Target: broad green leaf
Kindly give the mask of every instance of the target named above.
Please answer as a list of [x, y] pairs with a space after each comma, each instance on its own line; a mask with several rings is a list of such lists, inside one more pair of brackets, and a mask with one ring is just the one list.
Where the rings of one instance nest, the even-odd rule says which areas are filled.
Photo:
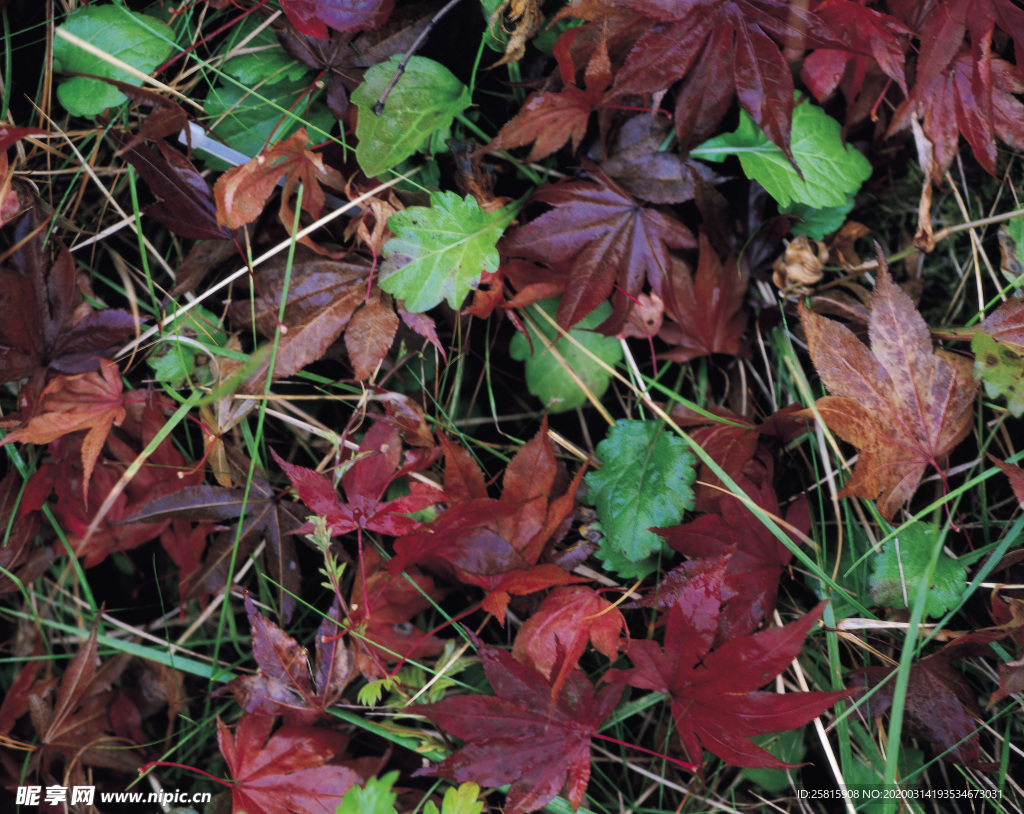
[[[147, 359], [147, 363], [153, 371], [156, 379], [173, 387], [179, 386], [186, 377], [196, 373], [196, 355], [213, 356], [215, 348], [224, 347], [228, 340], [228, 334], [218, 328], [218, 318], [205, 308], [198, 306], [178, 316], [164, 328], [160, 341]], [[201, 379], [202, 384], [208, 383], [211, 375], [206, 368], [206, 373]]]
[[383, 290], [405, 301], [405, 308], [411, 312], [424, 312], [446, 299], [453, 309], [458, 310], [469, 291], [477, 286], [483, 271], [496, 271], [499, 261], [496, 243], [518, 209], [518, 205], [510, 205], [492, 213], [484, 212], [470, 195], [463, 198], [452, 192], [431, 192], [431, 207], [409, 207], [390, 216], [387, 227], [396, 235], [383, 246], [385, 261], [381, 267], [380, 285]]
[[[884, 607], [895, 609], [906, 609], [914, 603], [921, 587], [921, 580], [940, 532], [936, 526], [917, 522], [901, 530], [898, 536], [885, 543], [881, 552], [875, 556], [870, 580], [872, 601]], [[927, 586], [926, 614], [930, 617], [938, 617], [957, 605], [966, 587], [966, 577], [964, 569], [945, 553], [941, 553], [932, 575], [931, 583]]]
[[588, 487], [586, 501], [595, 507], [607, 544], [627, 561], [636, 564], [655, 554], [662, 546], [661, 538], [648, 529], [679, 524], [685, 510], [693, 508], [695, 495], [690, 487], [696, 477], [696, 459], [685, 442], [656, 421], [622, 420], [612, 427], [596, 450], [603, 467], [585, 476]]
[[994, 399], [1004, 395], [1007, 402], [1007, 408], [1013, 416], [1019, 418], [1024, 412], [1024, 356], [1019, 355], [1008, 345], [994, 339], [986, 333], [978, 332], [973, 336], [971, 350], [975, 355], [974, 376], [983, 382], [987, 397]]
[[717, 162], [736, 154], [746, 175], [761, 184], [784, 210], [792, 201], [817, 208], [841, 207], [871, 174], [871, 165], [861, 152], [842, 144], [840, 124], [819, 108], [805, 101], [795, 108], [792, 123], [791, 151], [803, 175], [802, 180], [785, 155], [757, 126], [745, 111], [740, 111], [740, 123], [736, 131], [713, 138], [691, 151], [691, 157]]
[[[243, 53], [226, 61], [222, 68], [225, 73], [250, 87], [260, 83], [264, 83], [261, 87], [285, 80], [295, 82], [301, 79], [306, 73], [308, 69], [288, 54], [280, 44], [277, 37], [271, 28], [265, 27], [246, 43]], [[254, 17], [250, 17], [232, 31], [233, 37], [232, 42], [241, 42], [258, 27], [259, 21]]]
[[[59, 30], [67, 31], [99, 49], [146, 74], [151, 72], [170, 56], [175, 35], [171, 28], [156, 18], [128, 11], [118, 6], [95, 6], [81, 7], [69, 15]], [[60, 84], [57, 90], [58, 99], [71, 114], [79, 116], [95, 116], [126, 101], [127, 97], [113, 86], [99, 80], [85, 77], [71, 77]], [[58, 35], [53, 41], [53, 62], [55, 70], [76, 73], [85, 73], [101, 76], [136, 85], [142, 85], [142, 80], [69, 42]]]
[[[751, 739], [779, 759], [789, 763], [801, 764], [807, 752], [803, 728], [775, 734], [756, 736]], [[747, 779], [752, 781], [769, 792], [778, 793], [789, 787], [790, 781], [790, 774], [788, 770], [767, 768], [744, 768], [740, 773]]]
[[[254, 93], [233, 84], [217, 87], [211, 90], [205, 102], [209, 123], [213, 128], [213, 132], [229, 146], [248, 156], [256, 156], [268, 143], [273, 144], [290, 135], [305, 123], [312, 139], [317, 140], [317, 131], [327, 132], [335, 125], [335, 120], [324, 104], [317, 102], [308, 105], [308, 84], [304, 79], [297, 82], [280, 82], [267, 86], [262, 86]], [[213, 169], [228, 169], [231, 165], [214, 158], [208, 158], [206, 164]], [[286, 112], [293, 109], [294, 115]]]
[[433, 133], [451, 127], [455, 116], [470, 106], [469, 90], [444, 65], [424, 57], [413, 55], [400, 79], [388, 95], [382, 114], [376, 115], [375, 110], [378, 100], [394, 74], [403, 55], [394, 55], [391, 59], [367, 70], [364, 81], [352, 94], [351, 98], [358, 108], [356, 159], [367, 176], [374, 177], [396, 166], [422, 148]]
[[823, 208], [818, 208], [794, 201], [782, 213], [793, 217], [791, 232], [796, 235], [803, 234], [813, 240], [823, 240], [828, 235], [840, 229], [853, 207], [854, 200], [851, 194], [844, 204], [835, 207]]
[[336, 814], [395, 814], [395, 803], [397, 799], [397, 793], [392, 790], [393, 785], [400, 775], [397, 769], [379, 778], [369, 778], [363, 787], [354, 786], [347, 791], [336, 810]]
[[[510, 345], [510, 353], [513, 359], [524, 361], [527, 387], [552, 413], [567, 412], [588, 403], [585, 392], [547, 346], [554, 342], [554, 349], [583, 384], [599, 399], [604, 393], [610, 381], [610, 373], [567, 338], [559, 340], [560, 335], [556, 328], [541, 317], [532, 315], [536, 330], [529, 328], [530, 338], [522, 334], [514, 335]], [[623, 358], [619, 340], [592, 332], [612, 313], [611, 304], [604, 302], [570, 330], [569, 335], [606, 364], [613, 366]], [[540, 301], [537, 306], [554, 319], [559, 305], [559, 297]]]

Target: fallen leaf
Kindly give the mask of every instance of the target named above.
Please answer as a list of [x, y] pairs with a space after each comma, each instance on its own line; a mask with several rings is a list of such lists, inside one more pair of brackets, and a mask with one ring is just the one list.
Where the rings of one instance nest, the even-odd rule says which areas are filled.
[[742, 338], [747, 326], [749, 314], [744, 301], [749, 281], [745, 266], [739, 266], [737, 258], [731, 257], [723, 264], [705, 236], [702, 232], [699, 239], [699, 259], [696, 271], [692, 273], [683, 261], [674, 256], [662, 287], [666, 319], [658, 336], [672, 346], [662, 357], [681, 362], [716, 353], [738, 355], [742, 347]]
[[393, 0], [286, 0], [280, 6], [292, 24], [305, 36], [323, 39], [327, 39], [329, 35], [328, 27], [339, 31], [355, 31], [379, 27], [389, 18], [394, 6]]
[[616, 284], [622, 290], [613, 297], [614, 314], [597, 329], [608, 334], [617, 333], [625, 323], [630, 306], [628, 296], [640, 295], [645, 277], [654, 292], [665, 298], [671, 264], [670, 248], [694, 248], [696, 244], [690, 231], [680, 222], [656, 209], [641, 206], [622, 188], [591, 164], [588, 170], [594, 181], [573, 181], [541, 185], [530, 200], [554, 206], [552, 210], [509, 232], [501, 243], [506, 255], [545, 262], [569, 263], [572, 270], [559, 307], [558, 322], [566, 330], [581, 320], [611, 295]]
[[552, 683], [552, 701], [559, 696], [572, 671], [576, 668], [589, 640], [597, 650], [613, 662], [617, 658], [620, 645], [620, 634], [629, 636], [625, 620], [618, 608], [590, 588], [583, 586], [568, 586], [553, 589], [540, 606], [523, 624], [516, 636], [512, 652], [516, 660], [544, 675]]
[[347, 791], [360, 782], [360, 778], [352, 769], [328, 763], [345, 748], [346, 738], [336, 731], [306, 726], [284, 726], [272, 735], [275, 717], [243, 714], [233, 735], [218, 718], [218, 743], [233, 779], [232, 792], [233, 810], [250, 814], [324, 814], [334, 811]]
[[913, 496], [928, 465], [939, 471], [943, 460], [970, 429], [977, 383], [973, 378], [970, 360], [943, 350], [934, 350], [927, 326], [907, 294], [894, 283], [881, 257], [878, 282], [870, 303], [869, 328], [871, 350], [864, 346], [847, 327], [813, 313], [801, 304], [799, 310], [812, 360], [824, 384], [833, 395], [817, 400], [814, 411], [806, 410], [797, 415], [810, 419], [817, 413], [832, 431], [859, 449], [860, 455], [852, 477], [839, 495], [876, 499], [881, 515], [888, 520]]
[[628, 670], [610, 670], [604, 678], [614, 685], [627, 683], [641, 689], [669, 694], [673, 720], [688, 760], [701, 766], [704, 747], [731, 765], [755, 768], [795, 768], [750, 741], [751, 736], [793, 729], [805, 725], [850, 692], [802, 692], [779, 694], [757, 690], [785, 669], [800, 652], [808, 632], [824, 609], [824, 602], [803, 618], [784, 626], [734, 638], [712, 650], [719, 626], [723, 581], [728, 559], [723, 558], [692, 578], [669, 611], [664, 647], [651, 640], [632, 640], [626, 653], [635, 666]]
[[487, 786], [510, 784], [505, 811], [509, 814], [524, 814], [540, 809], [566, 787], [566, 796], [575, 811], [581, 805], [590, 775], [590, 745], [592, 736], [618, 703], [622, 688], [604, 687], [597, 693], [580, 670], [572, 670], [552, 708], [552, 685], [542, 674], [516, 661], [509, 653], [481, 643], [478, 647], [486, 677], [497, 696], [458, 696], [416, 709], [451, 734], [468, 743], [436, 767], [417, 772]]

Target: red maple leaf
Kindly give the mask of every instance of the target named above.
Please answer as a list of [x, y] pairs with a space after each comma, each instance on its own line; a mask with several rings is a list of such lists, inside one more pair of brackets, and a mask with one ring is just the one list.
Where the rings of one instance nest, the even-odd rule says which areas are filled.
[[576, 667], [589, 639], [599, 652], [614, 662], [618, 654], [621, 634], [628, 635], [625, 619], [616, 607], [587, 586], [568, 586], [554, 589], [535, 612], [521, 626], [513, 646], [513, 657], [538, 671], [552, 682], [552, 699], [557, 698], [572, 670]]
[[615, 335], [624, 326], [630, 306], [628, 295], [640, 294], [646, 277], [653, 290], [661, 296], [670, 272], [670, 248], [694, 248], [696, 244], [690, 231], [681, 223], [658, 210], [643, 206], [600, 170], [588, 164], [588, 172], [594, 180], [542, 185], [530, 200], [552, 205], [554, 209], [511, 231], [501, 241], [505, 254], [544, 262], [567, 263], [572, 269], [557, 314], [559, 324], [567, 328], [579, 321], [611, 295], [616, 283], [621, 290], [614, 296], [615, 313], [596, 330]]
[[[679, 79], [685, 79], [676, 96], [676, 128], [684, 151], [712, 135], [736, 94], [741, 105], [775, 144], [791, 157], [789, 148], [794, 88], [790, 68], [778, 45], [842, 48], [846, 47], [816, 15], [799, 5], [779, 0], [697, 0], [683, 4], [669, 0], [633, 0], [626, 4], [637, 13], [652, 18], [649, 30], [639, 38], [615, 80], [611, 93], [616, 96], [650, 93], [668, 88]], [[577, 0], [557, 15], [601, 19], [622, 3], [588, 0]]]
[[604, 37], [591, 56], [585, 72], [586, 90], [576, 87], [575, 72], [570, 52], [572, 36], [557, 39], [554, 54], [557, 60], [564, 88], [560, 92], [540, 91], [531, 94], [513, 119], [504, 124], [489, 149], [507, 149], [535, 142], [526, 161], [538, 161], [559, 149], [570, 139], [575, 153], [585, 133], [591, 113], [600, 106], [604, 93], [611, 81], [611, 67]]
[[384, 494], [390, 482], [421, 465], [420, 457], [405, 466], [401, 465], [402, 445], [398, 430], [386, 421], [377, 421], [364, 435], [356, 456], [349, 464], [340, 481], [348, 502], [342, 501], [334, 487], [323, 474], [307, 468], [288, 463], [273, 452], [274, 458], [288, 477], [302, 502], [314, 513], [325, 517], [328, 526], [335, 536], [362, 529], [396, 536], [409, 533], [419, 527], [419, 521], [405, 515], [421, 510], [442, 499], [441, 491], [413, 483], [412, 494], [383, 502]]
[[272, 621], [262, 615], [246, 592], [245, 605], [250, 625], [254, 657], [260, 669], [259, 674], [235, 678], [218, 693], [230, 691], [243, 709], [250, 713], [266, 715], [283, 714], [288, 724], [310, 724], [326, 714], [326, 709], [338, 700], [352, 676], [352, 657], [344, 641], [338, 636], [340, 607], [336, 601], [320, 625], [316, 635], [316, 664], [312, 674], [316, 681], [311, 683], [308, 651]]
[[345, 748], [346, 738], [338, 732], [307, 726], [284, 726], [271, 736], [275, 718], [270, 716], [244, 714], [237, 726], [233, 738], [229, 729], [218, 719], [218, 742], [233, 779], [232, 792], [233, 810], [254, 814], [328, 814], [335, 811], [345, 793], [361, 779], [352, 769], [328, 763]]
[[905, 56], [912, 31], [896, 18], [850, 0], [824, 0], [814, 10], [815, 14], [847, 43], [847, 50], [820, 48], [811, 53], [804, 62], [800, 75], [815, 97], [821, 102], [841, 84], [849, 106], [853, 107], [861, 91], [871, 59], [906, 93], [907, 85], [904, 70]]
[[[446, 454], [447, 469], [455, 468], [451, 478], [453, 485], [468, 499], [450, 507], [431, 523], [395, 541], [395, 556], [387, 565], [393, 576], [415, 564], [453, 574], [459, 581], [479, 586], [489, 591], [481, 606], [503, 621], [510, 594], [528, 594], [548, 587], [581, 581], [553, 563], [538, 563], [550, 540], [563, 529], [575, 506], [575, 493], [582, 476], [582, 470], [568, 487], [556, 488], [559, 470], [547, 436], [546, 417], [540, 432], [522, 447], [507, 467], [503, 480], [503, 492], [500, 500], [479, 496], [483, 490], [483, 477], [467, 455], [459, 453]], [[453, 450], [458, 448], [449, 442], [446, 449]], [[446, 493], [450, 478], [446, 472]]]
[[[780, 576], [792, 557], [791, 551], [768, 530], [742, 501], [731, 495], [722, 495], [715, 512], [702, 515], [691, 522], [657, 531], [673, 549], [691, 558], [710, 560], [729, 554], [723, 578], [725, 588], [736, 596], [722, 608], [719, 619], [719, 631], [716, 641], [720, 642], [751, 633], [765, 620], [769, 619], [775, 607]], [[779, 518], [779, 508], [769, 475], [757, 485], [745, 477], [738, 481], [749, 499], [773, 517]], [[786, 513], [785, 522], [806, 534], [811, 526], [806, 499], [801, 496]], [[669, 604], [675, 599], [659, 589], [659, 604]]]
[[[983, 718], [977, 702], [977, 694], [960, 671], [949, 663], [952, 651], [941, 650], [914, 663], [910, 666], [904, 709], [907, 734], [925, 739], [944, 759], [967, 766], [988, 770], [998, 769], [998, 764], [985, 763], [981, 761], [978, 731]], [[867, 711], [872, 718], [884, 715], [891, 707], [896, 685], [896, 671], [889, 667], [871, 667], [858, 670], [855, 679], [865, 689], [877, 688], [867, 701]]]
[[738, 354], [742, 346], [742, 337], [749, 319], [744, 299], [748, 285], [747, 267], [739, 265], [735, 257], [731, 257], [723, 264], [702, 231], [699, 240], [700, 251], [697, 269], [693, 274], [682, 260], [673, 256], [669, 273], [661, 287], [667, 320], [663, 324], [658, 336], [674, 347], [661, 356], [668, 359], [683, 362], [714, 353]]
[[418, 772], [486, 786], [510, 784], [505, 811], [509, 814], [524, 814], [541, 808], [553, 799], [565, 785], [570, 805], [576, 810], [582, 802], [590, 774], [590, 743], [598, 728], [618, 703], [622, 687], [604, 687], [597, 693], [580, 670], [572, 670], [552, 707], [552, 685], [542, 674], [516, 661], [509, 653], [481, 643], [479, 650], [486, 677], [497, 696], [459, 696], [416, 708], [439, 726], [468, 743], [438, 766]]
[[807, 633], [824, 609], [824, 602], [806, 616], [783, 627], [764, 630], [752, 635], [734, 638], [711, 650], [719, 628], [722, 594], [727, 558], [694, 575], [669, 612], [663, 647], [650, 640], [632, 640], [627, 653], [635, 668], [609, 671], [604, 680], [668, 694], [676, 730], [690, 761], [700, 765], [704, 747], [729, 764], [746, 767], [793, 768], [751, 741], [752, 736], [799, 728], [812, 720], [849, 691], [776, 694], [757, 690], [785, 669], [799, 653]]
[[117, 309], [95, 310], [86, 303], [76, 281], [77, 269], [68, 250], [56, 240], [48, 240], [48, 225], [38, 208], [34, 207], [5, 230], [12, 249], [0, 268], [0, 384], [28, 378], [19, 395], [19, 406], [22, 410], [33, 403], [50, 371], [77, 374], [97, 369], [100, 359], [109, 358], [118, 346], [134, 334], [136, 323], [131, 314]]
[[354, 580], [349, 605], [355, 668], [369, 680], [383, 678], [388, 672], [384, 666], [403, 660], [435, 656], [442, 652], [445, 641], [433, 635], [426, 635], [410, 621], [415, 616], [433, 606], [434, 601], [443, 597], [444, 592], [437, 587], [433, 578], [409, 566], [403, 574], [391, 575], [376, 549], [368, 548], [364, 551], [363, 567], [367, 578]]
[[978, 44], [982, 51], [981, 57], [969, 51], [961, 51], [948, 66], [928, 81], [919, 78], [908, 97], [896, 111], [889, 129], [890, 134], [910, 126], [912, 117], [920, 118], [925, 135], [932, 144], [934, 159], [931, 167], [923, 167], [938, 184], [955, 157], [960, 134], [970, 143], [979, 164], [991, 174], [996, 175], [996, 155], [995, 135], [1016, 149], [1024, 149], [1024, 105], [1013, 95], [1024, 92], [1024, 76], [1018, 68], [990, 53], [991, 39]]

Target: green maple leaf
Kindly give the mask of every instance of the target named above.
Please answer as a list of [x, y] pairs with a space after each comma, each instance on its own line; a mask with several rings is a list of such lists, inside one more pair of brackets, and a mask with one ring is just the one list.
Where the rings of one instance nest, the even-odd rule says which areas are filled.
[[385, 260], [381, 269], [380, 285], [383, 290], [405, 301], [405, 308], [411, 312], [424, 312], [446, 299], [453, 309], [458, 309], [471, 289], [477, 287], [482, 271], [494, 272], [500, 263], [496, 243], [518, 209], [517, 203], [493, 212], [484, 212], [470, 195], [464, 198], [450, 192], [431, 192], [431, 207], [409, 207], [390, 216], [388, 226], [395, 235], [383, 248]]
[[648, 529], [679, 524], [685, 510], [694, 508], [694, 494], [691, 486], [696, 477], [696, 459], [682, 439], [665, 430], [663, 425], [655, 421], [622, 420], [609, 430], [605, 439], [598, 444], [596, 451], [602, 462], [602, 468], [585, 476], [588, 489], [586, 500], [596, 508], [608, 551], [607, 562], [623, 576], [642, 575], [656, 568], [656, 556], [662, 546], [661, 538]]
[[[612, 314], [612, 306], [605, 301], [569, 331], [569, 336], [578, 341], [582, 349], [567, 340], [557, 341], [560, 335], [556, 327], [540, 317], [534, 316], [535, 329], [527, 325], [531, 339], [522, 334], [515, 334], [510, 344], [510, 354], [514, 360], [524, 361], [527, 386], [530, 392], [544, 403], [546, 409], [553, 413], [565, 412], [584, 405], [587, 401], [586, 393], [548, 348], [549, 344], [557, 342], [554, 348], [579, 380], [598, 398], [605, 394], [612, 375], [583, 350], [587, 350], [612, 367], [622, 359], [622, 351], [619, 341], [592, 331]], [[554, 318], [560, 302], [558, 297], [537, 302], [536, 306]]]
[[[937, 526], [923, 523], [913, 523], [902, 529], [896, 537], [884, 544], [881, 552], [875, 556], [870, 581], [872, 601], [884, 607], [902, 610], [912, 607], [922, 586], [922, 580], [939, 533]], [[966, 572], [955, 560], [941, 552], [929, 582], [926, 587], [926, 614], [930, 617], [938, 617], [957, 605], [966, 587]]]
[[347, 791], [336, 810], [336, 814], [395, 814], [395, 803], [397, 799], [397, 793], [392, 790], [393, 785], [398, 778], [400, 772], [394, 771], [379, 778], [369, 778], [363, 787], [354, 786]]
[[364, 81], [352, 94], [351, 98], [358, 108], [356, 158], [367, 177], [374, 177], [396, 166], [426, 145], [432, 135], [451, 126], [455, 116], [465, 110], [471, 103], [470, 91], [448, 69], [436, 61], [420, 56], [413, 56], [409, 61], [401, 78], [388, 94], [382, 114], [378, 116], [375, 110], [378, 100], [394, 75], [403, 55], [399, 54], [367, 70]]
[[757, 126], [746, 112], [741, 111], [739, 126], [736, 131], [713, 138], [691, 151], [690, 156], [718, 163], [731, 154], [736, 154], [746, 175], [761, 184], [784, 210], [793, 202], [817, 208], [841, 207], [847, 203], [848, 197], [856, 193], [872, 171], [870, 163], [860, 152], [843, 144], [840, 125], [819, 108], [805, 101], [795, 108], [792, 123], [791, 151], [802, 174], [802, 179], [785, 155]]
[[[116, 5], [82, 7], [70, 14], [59, 30], [53, 44], [53, 64], [55, 70], [100, 76], [135, 85], [143, 85], [137, 77], [86, 51], [58, 35], [62, 31], [70, 33], [145, 74], [153, 71], [170, 55], [175, 34], [169, 26], [151, 16], [130, 12]], [[99, 80], [81, 76], [65, 79], [56, 90], [60, 103], [73, 115], [94, 116], [109, 108], [122, 104], [128, 98], [113, 86]]]

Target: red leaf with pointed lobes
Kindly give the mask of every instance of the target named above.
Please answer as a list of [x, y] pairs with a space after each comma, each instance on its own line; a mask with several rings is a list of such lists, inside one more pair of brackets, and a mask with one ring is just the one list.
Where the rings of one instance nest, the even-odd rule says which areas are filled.
[[572, 670], [552, 707], [552, 687], [542, 674], [516, 661], [509, 653], [480, 643], [479, 650], [486, 677], [497, 696], [459, 696], [416, 708], [441, 728], [468, 742], [438, 766], [418, 772], [486, 786], [510, 784], [505, 811], [509, 814], [525, 814], [542, 808], [565, 787], [567, 798], [575, 811], [581, 805], [590, 775], [590, 745], [592, 736], [618, 703], [622, 688], [604, 687], [597, 693], [580, 670]]
[[547, 437], [546, 417], [538, 434], [518, 451], [505, 471], [501, 500], [478, 496], [483, 488], [482, 475], [467, 453], [445, 438], [446, 478], [463, 502], [455, 503], [430, 524], [395, 541], [395, 556], [387, 566], [396, 575], [413, 563], [454, 575], [461, 582], [482, 587], [488, 592], [481, 606], [503, 622], [510, 594], [527, 594], [549, 587], [582, 581], [552, 563], [538, 563], [551, 540], [558, 534], [575, 508], [575, 496], [583, 471], [567, 487], [559, 483], [559, 468]]
[[1016, 66], [990, 54], [990, 39], [977, 44], [983, 53], [979, 58], [974, 52], [963, 51], [952, 60], [951, 64], [928, 82], [923, 82], [920, 77], [907, 98], [895, 113], [889, 129], [890, 134], [910, 126], [911, 119], [916, 116], [922, 120], [923, 132], [933, 147], [934, 161], [932, 166], [922, 168], [931, 172], [932, 180], [939, 184], [956, 155], [961, 134], [969, 142], [978, 161], [991, 175], [996, 175], [996, 135], [1014, 149], [1024, 149], [1024, 107], [1015, 95], [1024, 92], [1024, 76]]
[[669, 248], [695, 248], [694, 236], [683, 224], [655, 209], [641, 206], [615, 182], [591, 164], [584, 162], [595, 181], [571, 181], [540, 186], [531, 200], [552, 205], [554, 209], [509, 232], [501, 241], [504, 254], [545, 262], [571, 261], [571, 273], [557, 313], [558, 323], [567, 329], [584, 317], [611, 295], [616, 284], [626, 293], [615, 297], [616, 312], [597, 330], [612, 334], [617, 333], [624, 324], [630, 307], [626, 294], [635, 296], [641, 293], [645, 278], [655, 292], [664, 297], [671, 264]]
[[749, 279], [744, 265], [741, 269], [736, 259], [731, 257], [723, 264], [702, 232], [699, 241], [700, 251], [698, 267], [692, 275], [683, 260], [672, 256], [670, 273], [662, 287], [666, 316], [659, 337], [675, 347], [661, 356], [676, 361], [686, 361], [714, 353], [739, 354], [749, 315], [744, 302]]
[[586, 132], [590, 114], [600, 106], [604, 93], [611, 81], [611, 66], [608, 55], [606, 40], [602, 37], [587, 66], [585, 77], [586, 91], [575, 85], [575, 72], [569, 52], [571, 37], [561, 36], [556, 42], [555, 54], [558, 59], [564, 85], [563, 90], [558, 92], [540, 91], [531, 94], [514, 118], [502, 127], [489, 149], [508, 149], [534, 142], [526, 161], [538, 161], [559, 149], [571, 140], [573, 152], [577, 150]]
[[383, 502], [384, 494], [390, 482], [410, 471], [413, 465], [401, 466], [402, 445], [398, 431], [386, 421], [376, 421], [363, 437], [357, 456], [340, 480], [348, 501], [344, 503], [325, 476], [311, 469], [287, 463], [274, 452], [274, 458], [288, 477], [303, 503], [314, 513], [325, 517], [334, 536], [360, 529], [365, 529], [395, 536], [409, 533], [419, 526], [419, 522], [404, 515], [419, 511], [442, 499], [441, 491], [415, 484], [410, 495]]
[[[904, 71], [905, 54], [913, 31], [896, 18], [849, 0], [825, 0], [814, 9], [815, 14], [847, 44], [848, 50], [821, 49], [808, 56], [801, 74], [820, 102], [831, 93], [839, 82], [848, 65], [864, 59], [869, 54], [887, 76], [897, 83], [906, 95], [907, 87]], [[860, 64], [856, 70], [857, 78], [848, 88], [848, 103], [852, 106], [862, 87], [867, 65]]]
[[364, 551], [364, 568], [366, 573], [365, 592], [362, 577], [354, 580], [349, 604], [352, 627], [359, 635], [352, 635], [356, 669], [369, 680], [381, 679], [388, 673], [384, 666], [404, 658], [415, 659], [438, 655], [444, 649], [444, 641], [433, 635], [427, 636], [409, 620], [432, 606], [432, 600], [439, 600], [445, 593], [436, 586], [434, 579], [409, 566], [404, 574], [391, 575], [376, 549], [368, 547]]
[[[831, 430], [860, 450], [859, 460], [840, 496], [858, 496], [876, 500], [881, 514], [889, 521], [903, 504], [911, 499], [929, 465], [936, 469], [969, 430], [978, 383], [973, 377], [971, 360], [943, 350], [935, 351], [928, 328], [907, 294], [894, 283], [880, 254], [879, 281], [871, 298], [869, 319], [870, 351], [845, 326], [811, 312], [801, 304], [799, 309], [813, 364], [831, 395], [818, 400], [814, 408]], [[813, 411], [804, 410], [798, 416], [813, 418]]]
[[690, 762], [700, 765], [704, 747], [731, 765], [760, 768], [794, 768], [750, 741], [751, 736], [794, 729], [805, 725], [850, 692], [807, 692], [779, 694], [758, 690], [783, 671], [800, 652], [806, 635], [824, 609], [824, 603], [802, 618], [783, 627], [764, 630], [752, 635], [735, 638], [712, 650], [719, 627], [722, 591], [728, 561], [725, 557], [694, 576], [670, 609], [663, 648], [650, 640], [632, 640], [626, 654], [635, 665], [632, 669], [608, 671], [604, 680], [669, 694], [674, 725]]
[[233, 779], [232, 790], [233, 810], [254, 814], [328, 814], [336, 809], [345, 793], [360, 782], [360, 778], [352, 769], [328, 763], [345, 748], [346, 738], [339, 733], [325, 729], [306, 726], [286, 726], [271, 734], [275, 719], [269, 716], [244, 714], [233, 733], [218, 719], [218, 742]]
[[216, 693], [232, 692], [240, 706], [249, 713], [265, 715], [284, 715], [287, 724], [309, 725], [324, 715], [327, 708], [337, 701], [351, 677], [352, 658], [344, 642], [339, 636], [340, 607], [336, 601], [317, 631], [316, 650], [315, 686], [310, 682], [309, 652], [256, 608], [250, 597], [245, 594], [245, 605], [250, 625], [254, 657], [260, 669], [259, 675], [238, 677]]
[[[685, 150], [709, 135], [727, 111], [734, 89], [743, 107], [771, 140], [791, 158], [789, 146], [794, 90], [790, 68], [778, 46], [841, 48], [845, 47], [828, 26], [811, 11], [781, 0], [700, 0], [688, 3], [664, 2], [657, 0], [634, 0], [627, 5], [637, 13], [652, 18], [648, 32], [638, 39], [609, 93], [619, 96], [650, 93], [668, 88], [679, 79], [685, 79], [681, 94], [693, 102], [677, 109], [677, 132]], [[556, 15], [603, 19], [613, 13], [616, 4], [578, 0]], [[708, 87], [708, 98], [704, 99], [696, 89]]]
[[618, 608], [587, 586], [568, 586], [554, 589], [535, 612], [522, 624], [514, 643], [512, 654], [518, 661], [538, 671], [552, 682], [552, 699], [559, 695], [572, 670], [576, 668], [589, 640], [597, 650], [612, 661], [618, 656], [621, 635], [629, 636], [625, 620]]
[[[729, 554], [722, 584], [736, 596], [725, 606], [720, 615], [717, 642], [749, 634], [758, 628], [762, 621], [770, 619], [775, 606], [780, 577], [792, 556], [791, 551], [758, 521], [749, 508], [736, 497], [723, 495], [715, 513], [704, 514], [689, 523], [657, 531], [674, 550], [691, 558], [710, 560]], [[744, 476], [738, 481], [750, 500], [781, 522], [780, 511], [769, 474], [757, 485]], [[786, 513], [785, 522], [806, 534], [810, 529], [810, 518], [806, 500], [801, 496]]]

